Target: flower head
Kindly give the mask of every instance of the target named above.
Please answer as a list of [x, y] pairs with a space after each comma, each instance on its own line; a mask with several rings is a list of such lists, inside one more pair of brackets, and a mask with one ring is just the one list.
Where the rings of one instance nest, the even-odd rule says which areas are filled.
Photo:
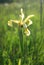
[[26, 35], [27, 36], [31, 35], [30, 34], [30, 30], [29, 32], [28, 26], [32, 24], [32, 21], [29, 19], [35, 15], [31, 15], [27, 16], [28, 17], [24, 19], [24, 15], [22, 7], [21, 9], [20, 20], [12, 20], [8, 21], [8, 25], [11, 26], [12, 26], [12, 22], [13, 22], [19, 25], [19, 26], [24, 28], [24, 32]]

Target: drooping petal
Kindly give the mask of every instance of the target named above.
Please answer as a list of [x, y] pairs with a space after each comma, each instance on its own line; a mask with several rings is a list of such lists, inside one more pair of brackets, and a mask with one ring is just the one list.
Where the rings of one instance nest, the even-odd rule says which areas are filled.
[[25, 24], [30, 18], [34, 16], [35, 15], [30, 15], [24, 20]]
[[24, 25], [23, 24], [23, 22], [22, 21], [14, 20], [10, 20], [13, 22], [19, 25], [20, 26]]
[[12, 27], [12, 21], [8, 21], [8, 26]]
[[10, 20], [13, 22], [17, 24], [19, 24], [19, 21], [17, 20]]
[[33, 22], [29, 19], [25, 24], [27, 24], [27, 26], [31, 25], [32, 23]]
[[31, 25], [32, 23], [32, 22], [29, 18], [29, 24], [27, 25]]
[[30, 32], [27, 27], [24, 32], [26, 35], [27, 36], [31, 35], [30, 34]]

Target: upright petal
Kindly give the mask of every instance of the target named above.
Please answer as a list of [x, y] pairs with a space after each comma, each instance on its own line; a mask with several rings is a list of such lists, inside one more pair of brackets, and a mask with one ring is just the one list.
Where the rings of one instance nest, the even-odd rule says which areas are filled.
[[25, 24], [30, 18], [34, 16], [35, 15], [30, 15], [24, 20]]
[[24, 19], [24, 15], [22, 7], [21, 10], [21, 15], [20, 16], [22, 20]]

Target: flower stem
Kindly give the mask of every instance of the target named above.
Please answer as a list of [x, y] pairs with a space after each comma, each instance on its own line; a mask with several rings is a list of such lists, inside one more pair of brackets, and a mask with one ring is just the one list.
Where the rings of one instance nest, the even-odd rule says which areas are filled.
[[24, 46], [23, 41], [23, 32], [22, 27], [19, 27], [19, 36], [20, 42], [21, 54], [22, 58], [23, 56], [23, 50]]
[[22, 27], [19, 27], [19, 36], [20, 42], [21, 54], [21, 63], [22, 65], [23, 58], [24, 54], [23, 56], [24, 52], [24, 48], [23, 39], [23, 32]]

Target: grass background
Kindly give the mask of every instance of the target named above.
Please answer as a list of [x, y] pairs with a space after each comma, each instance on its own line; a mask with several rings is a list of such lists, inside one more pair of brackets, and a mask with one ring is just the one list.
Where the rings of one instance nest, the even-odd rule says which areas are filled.
[[[18, 19], [19, 20], [20, 9], [23, 8], [24, 9], [25, 17], [27, 17], [29, 15], [34, 14], [35, 15], [32, 19], [33, 23], [29, 28], [31, 32], [31, 35], [28, 37], [27, 38], [24, 34], [23, 40], [24, 39], [23, 43], [24, 41], [24, 54], [22, 62], [22, 65], [44, 65], [44, 0], [43, 0], [42, 7], [42, 20], [40, 23], [40, 14], [41, 16], [40, 11], [40, 0], [36, 0], [38, 1], [34, 0], [30, 1], [32, 0], [27, 1], [29, 0], [25, 1], [27, 0], [25, 0], [21, 2], [6, 3], [1, 4], [0, 2], [0, 65], [18, 65], [18, 61], [21, 56], [20, 42], [18, 34], [18, 26], [17, 28], [15, 24], [14, 27], [15, 28], [8, 27], [8, 20], [13, 19]], [[42, 26], [42, 31], [41, 29]]]

